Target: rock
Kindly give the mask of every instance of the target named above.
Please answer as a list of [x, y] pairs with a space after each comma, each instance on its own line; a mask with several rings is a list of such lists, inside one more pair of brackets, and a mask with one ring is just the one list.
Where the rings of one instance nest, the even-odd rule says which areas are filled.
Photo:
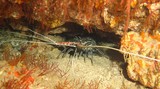
[[[135, 81], [138, 81], [144, 85], [148, 87], [159, 89], [160, 87], [160, 77], [159, 79], [160, 73], [160, 51], [159, 53], [160, 47], [160, 42], [159, 37], [157, 40], [157, 36], [160, 37], [160, 35], [159, 34], [155, 35], [150, 35], [149, 33], [145, 32], [138, 33], [136, 32], [128, 32], [126, 36], [123, 38], [122, 39], [121, 46], [121, 50], [128, 52], [130, 52], [130, 54], [124, 53], [124, 56], [125, 60], [128, 64], [127, 68], [127, 72], [129, 77], [130, 78]], [[132, 55], [133, 54], [135, 55]]]

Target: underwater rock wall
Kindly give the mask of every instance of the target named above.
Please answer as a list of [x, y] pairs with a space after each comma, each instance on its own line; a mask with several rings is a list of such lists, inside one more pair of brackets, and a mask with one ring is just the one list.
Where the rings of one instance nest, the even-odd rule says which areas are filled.
[[160, 35], [156, 35], [152, 36], [145, 32], [139, 33], [141, 34], [134, 32], [128, 32], [126, 36], [123, 39], [121, 45], [121, 49], [124, 51], [132, 53], [133, 54], [124, 54], [124, 58], [125, 60], [128, 64], [127, 68], [127, 72], [129, 77], [130, 78], [136, 81], [138, 81], [144, 85], [148, 87], [153, 87], [151, 88], [159, 89], [160, 87], [160, 51], [159, 53], [160, 47], [160, 40], [156, 37], [160, 37]]
[[66, 22], [74, 22], [79, 24], [85, 27], [88, 31], [88, 32], [92, 32], [92, 28], [97, 28], [101, 30], [106, 31], [115, 32], [116, 34], [123, 35], [128, 29], [131, 30], [138, 32], [143, 31], [150, 31], [152, 32], [158, 29], [160, 25], [159, 24], [160, 14], [159, 12], [160, 8], [160, 4], [159, 0], [106, 0], [75, 0], [33, 0], [35, 1], [29, 0], [1, 0], [0, 3], [0, 19], [3, 21], [2, 19], [11, 18], [15, 19], [19, 19], [23, 17], [28, 19], [30, 23], [31, 22], [36, 20], [41, 23], [41, 24], [50, 28], [54, 28], [63, 24]]
[[[160, 55], [159, 51], [160, 47], [160, 0], [33, 0], [0, 0], [0, 25], [3, 25], [4, 19], [11, 19], [18, 20], [22, 18], [26, 18], [29, 22], [38, 21], [43, 26], [41, 27], [45, 26], [49, 28], [54, 28], [58, 26], [62, 25], [66, 22], [74, 22], [79, 24], [85, 27], [88, 32], [92, 32], [92, 28], [97, 28], [100, 30], [105, 31], [114, 32], [119, 35], [123, 36], [121, 42], [121, 49], [125, 51], [134, 53], [153, 58], [158, 59], [158, 61], [152, 60], [145, 60], [148, 58], [142, 58], [135, 56], [129, 55], [129, 57], [124, 59], [128, 64], [127, 70], [130, 78], [136, 81], [140, 81], [144, 86], [159, 88], [160, 86], [160, 68], [159, 63]], [[131, 30], [133, 32], [127, 32]]]

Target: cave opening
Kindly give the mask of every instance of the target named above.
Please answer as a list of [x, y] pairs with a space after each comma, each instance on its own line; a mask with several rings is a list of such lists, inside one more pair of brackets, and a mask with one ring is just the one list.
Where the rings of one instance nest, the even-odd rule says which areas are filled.
[[[19, 20], [8, 19], [4, 19], [4, 23], [0, 28], [4, 30], [9, 30], [15, 32], [32, 35], [34, 35], [34, 33], [26, 29], [30, 29], [44, 35], [45, 37], [45, 35], [56, 36], [54, 35], [64, 38], [64, 41], [67, 42], [72, 40], [77, 37], [82, 38], [86, 38], [88, 37], [93, 39], [96, 43], [96, 45], [101, 46], [99, 45], [113, 47], [117, 49], [121, 48], [120, 47], [120, 44], [121, 36], [116, 34], [112, 32], [106, 32], [96, 28], [97, 27], [91, 27], [92, 32], [90, 33], [88, 32], [86, 28], [81, 25], [78, 24], [73, 22], [67, 22], [62, 25], [59, 26], [55, 28], [47, 28], [47, 31], [44, 27], [43, 29], [41, 23], [40, 23], [36, 21], [32, 21], [34, 22], [30, 23], [24, 18], [23, 18]], [[122, 54], [118, 52], [113, 50], [109, 50], [104, 48], [101, 49], [106, 52], [109, 57], [110, 55], [111, 60], [116, 61], [119, 63], [119, 61], [123, 62], [123, 58]], [[118, 55], [119, 59], [120, 60], [115, 60], [116, 55]], [[43, 41], [42, 39], [41, 41]]]

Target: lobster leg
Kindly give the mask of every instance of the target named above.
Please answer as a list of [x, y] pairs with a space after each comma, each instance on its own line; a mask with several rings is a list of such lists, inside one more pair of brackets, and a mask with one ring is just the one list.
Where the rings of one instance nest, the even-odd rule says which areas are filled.
[[96, 50], [100, 55], [105, 57], [105, 58], [109, 59], [110, 58], [103, 53], [105, 52], [100, 51], [102, 50], [97, 49]]
[[59, 57], [67, 51], [67, 48], [65, 46], [64, 49], [61, 53], [60, 51], [59, 55], [55, 58], [59, 59]]
[[[91, 52], [93, 51], [87, 52], [86, 56], [87, 54], [87, 59], [88, 57], [91, 61], [92, 66], [93, 64], [93, 52]], [[90, 56], [92, 57], [89, 57]]]
[[84, 57], [84, 62], [86, 62], [86, 56], [85, 52], [82, 56]]
[[68, 54], [73, 51], [75, 51], [71, 48], [70, 48], [67, 50], [66, 51], [63, 55], [62, 57], [63, 57], [67, 56], [65, 55]]
[[82, 57], [83, 52], [82, 50], [80, 53], [79, 51], [78, 59], [81, 55]]

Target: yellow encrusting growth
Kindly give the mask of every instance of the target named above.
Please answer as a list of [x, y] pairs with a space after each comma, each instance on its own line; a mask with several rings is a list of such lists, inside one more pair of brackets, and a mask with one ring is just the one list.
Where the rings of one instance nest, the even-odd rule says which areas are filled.
[[[160, 51], [159, 53], [160, 47], [160, 41], [153, 36], [146, 32], [136, 33], [138, 32], [128, 32], [126, 36], [122, 38], [121, 45], [121, 50], [126, 51], [137, 54], [142, 55], [147, 57], [145, 58], [140, 57], [133, 55], [129, 55], [129, 57], [125, 57], [125, 60], [128, 64], [127, 68], [127, 72], [130, 78], [136, 81], [138, 81], [142, 83], [144, 85], [149, 87], [160, 88], [159, 81], [160, 81], [158, 77], [159, 75], [160, 77]], [[154, 59], [155, 60], [148, 60], [147, 56], [148, 57], [150, 57]], [[123, 54], [126, 55], [128, 54]]]

